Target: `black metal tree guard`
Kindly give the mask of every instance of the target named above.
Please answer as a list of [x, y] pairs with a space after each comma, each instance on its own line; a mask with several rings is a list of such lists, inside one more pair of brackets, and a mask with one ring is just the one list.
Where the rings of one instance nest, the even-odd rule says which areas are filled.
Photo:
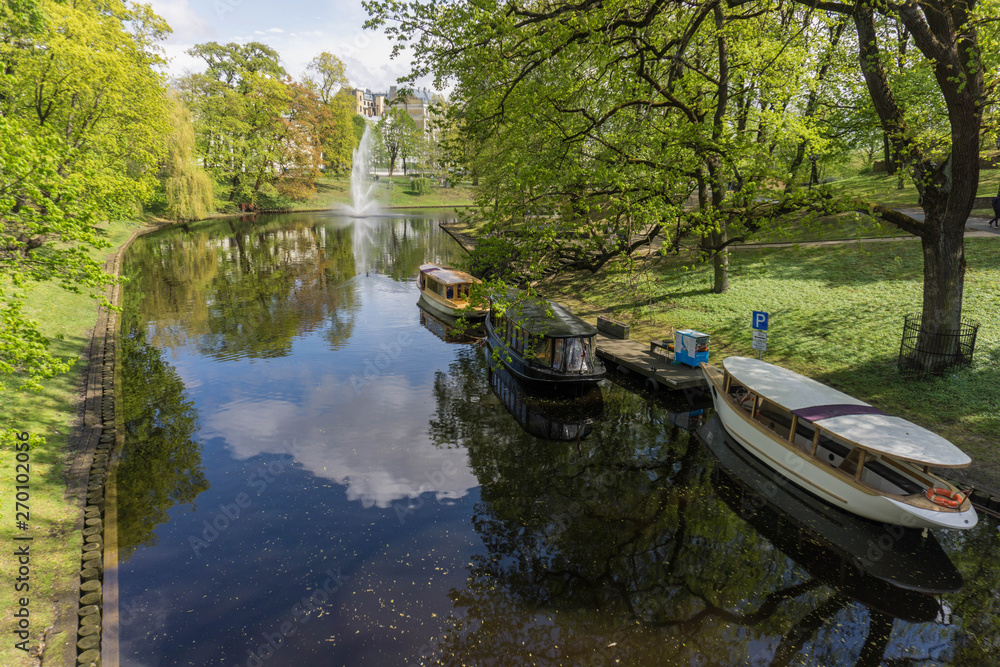
[[951, 369], [971, 365], [979, 326], [979, 322], [962, 322], [958, 330], [947, 330], [934, 333], [921, 339], [921, 313], [915, 313], [904, 316], [904, 326], [898, 362], [899, 369], [906, 377], [917, 378], [942, 375]]

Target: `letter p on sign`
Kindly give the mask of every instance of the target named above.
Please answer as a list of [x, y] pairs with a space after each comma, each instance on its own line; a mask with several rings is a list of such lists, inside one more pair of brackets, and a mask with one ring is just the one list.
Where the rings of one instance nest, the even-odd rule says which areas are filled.
[[767, 331], [768, 329], [768, 313], [763, 311], [753, 311], [752, 322], [752, 328], [756, 330]]

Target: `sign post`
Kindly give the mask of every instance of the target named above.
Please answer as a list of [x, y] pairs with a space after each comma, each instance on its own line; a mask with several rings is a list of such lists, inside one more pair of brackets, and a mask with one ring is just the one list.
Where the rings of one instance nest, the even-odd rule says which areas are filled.
[[758, 351], [758, 359], [761, 359], [763, 351], [767, 350], [767, 333], [769, 322], [769, 313], [762, 311], [753, 311], [752, 320], [753, 337], [752, 344], [752, 348]]

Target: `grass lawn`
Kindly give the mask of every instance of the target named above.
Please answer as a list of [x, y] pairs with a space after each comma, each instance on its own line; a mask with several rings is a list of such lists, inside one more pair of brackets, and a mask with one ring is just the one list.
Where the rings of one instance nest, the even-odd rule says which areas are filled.
[[[15, 667], [37, 664], [26, 653], [15, 648], [13, 612], [19, 608], [18, 598], [28, 596], [31, 623], [29, 645], [37, 649], [42, 634], [54, 621], [57, 608], [56, 597], [69, 593], [75, 594], [82, 543], [81, 535], [72, 531], [80, 509], [70, 505], [64, 497], [68, 438], [74, 429], [82, 394], [83, 363], [78, 360], [72, 370], [44, 382], [40, 394], [18, 391], [16, 378], [0, 377], [3, 390], [0, 394], [0, 426], [44, 438], [44, 444], [32, 443], [30, 452], [29, 531], [23, 532], [15, 528], [15, 462], [9, 444], [5, 442], [6, 455], [0, 458], [0, 540], [7, 547], [0, 551], [0, 570], [7, 575], [6, 585], [0, 587], [0, 609], [4, 610], [0, 627], [0, 665]], [[85, 295], [66, 292], [51, 284], [36, 285], [29, 292], [25, 314], [40, 322], [41, 330], [51, 341], [51, 352], [64, 359], [80, 359], [90, 341], [90, 331], [97, 322], [97, 303]], [[30, 587], [29, 591], [15, 592], [13, 582], [19, 565], [14, 554], [14, 534], [33, 536], [30, 546]], [[103, 232], [113, 247], [91, 252], [93, 257], [103, 260], [141, 224], [133, 221], [108, 224]], [[68, 639], [64, 636], [45, 636], [45, 654], [54, 662], [60, 662]]]
[[594, 275], [568, 276], [538, 288], [560, 301], [572, 304], [576, 313], [593, 322], [601, 314], [632, 323], [632, 337], [641, 341], [672, 336], [674, 328], [692, 328], [711, 335], [710, 359], [718, 360], [731, 355], [757, 356], [751, 346], [751, 311], [762, 310], [771, 313], [766, 360], [794, 369], [943, 435], [969, 453], [975, 463], [957, 477], [1000, 491], [1000, 457], [993, 449], [1000, 427], [1000, 337], [1000, 242], [991, 238], [971, 238], [966, 241], [967, 263], [963, 319], [980, 322], [973, 366], [936, 380], [902, 380], [896, 369], [904, 315], [920, 311], [922, 287], [922, 248], [917, 240], [846, 244], [838, 246], [734, 250], [730, 255], [731, 287], [725, 294], [713, 294], [711, 265], [691, 266], [677, 257], [648, 264], [635, 273], [615, 266]]
[[[464, 207], [472, 204], [474, 193], [470, 182], [457, 182], [453, 188], [444, 188], [433, 184], [429, 192], [419, 195], [411, 191], [409, 176], [394, 175], [391, 180], [384, 176], [377, 182], [372, 182], [374, 189], [371, 195], [384, 207], [416, 207], [447, 206]], [[351, 204], [349, 177], [318, 179], [316, 183], [316, 194], [309, 200], [295, 204], [292, 210], [332, 208], [339, 204]]]

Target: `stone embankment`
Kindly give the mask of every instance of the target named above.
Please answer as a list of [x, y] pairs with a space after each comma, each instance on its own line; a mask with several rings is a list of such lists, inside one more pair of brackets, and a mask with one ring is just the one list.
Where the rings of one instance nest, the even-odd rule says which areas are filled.
[[[72, 615], [67, 614], [60, 623], [70, 638], [64, 663], [87, 667], [117, 664], [117, 611], [117, 522], [112, 462], [123, 443], [121, 416], [116, 410], [120, 381], [117, 353], [119, 314], [113, 310], [101, 308], [88, 350], [82, 428], [74, 443], [75, 454], [70, 467], [67, 484], [67, 498], [82, 509], [75, 528], [83, 534], [83, 544], [79, 563], [77, 597]], [[105, 271], [114, 276], [120, 275], [122, 256], [137, 236], [160, 229], [161, 225], [136, 230], [105, 264]], [[116, 283], [108, 289], [106, 295], [111, 305], [120, 306], [122, 286]]]

